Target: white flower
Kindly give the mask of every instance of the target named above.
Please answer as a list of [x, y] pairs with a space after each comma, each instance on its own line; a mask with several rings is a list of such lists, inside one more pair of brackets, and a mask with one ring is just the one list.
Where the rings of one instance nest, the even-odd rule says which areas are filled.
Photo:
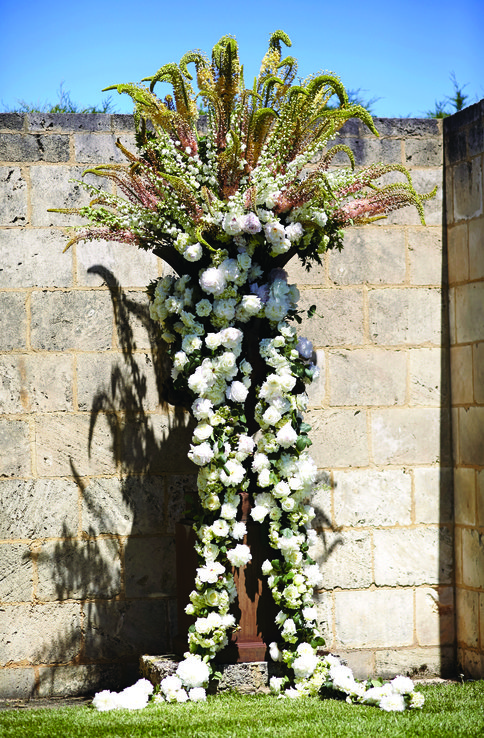
[[230, 326], [220, 331], [220, 340], [223, 346], [228, 349], [236, 349], [240, 347], [243, 338], [243, 334], [241, 330], [231, 326]]
[[190, 701], [202, 701], [206, 700], [206, 692], [204, 688], [200, 687], [196, 687], [189, 690], [188, 697]]
[[144, 685], [138, 686], [138, 683], [125, 689], [117, 695], [117, 704], [118, 708], [132, 710], [143, 709], [148, 703], [149, 696], [153, 690], [151, 685], [151, 691], [147, 691]]
[[402, 676], [400, 675], [392, 679], [390, 683], [394, 692], [398, 693], [403, 695], [412, 693], [414, 689], [414, 684], [412, 680], [408, 677]]
[[198, 351], [202, 345], [202, 341], [197, 335], [189, 335], [185, 336], [182, 342], [182, 350], [187, 354], [193, 353], [194, 351]]
[[237, 540], [242, 540], [247, 532], [246, 526], [244, 522], [240, 521], [234, 523], [232, 527], [232, 537]]
[[92, 705], [99, 711], [108, 711], [117, 708], [117, 693], [107, 690], [103, 690], [103, 691], [96, 693], [92, 701]]
[[269, 406], [264, 413], [262, 417], [263, 421], [268, 425], [276, 425], [282, 417], [280, 412], [273, 405], [269, 405]]
[[178, 691], [182, 688], [182, 682], [176, 675], [171, 675], [164, 678], [160, 683], [160, 689], [166, 696], [170, 693]]
[[227, 399], [233, 402], [242, 403], [244, 402], [248, 394], [248, 390], [242, 382], [238, 381], [235, 381], [227, 388], [226, 393]]
[[254, 456], [252, 466], [253, 471], [258, 472], [262, 471], [262, 469], [270, 469], [270, 462], [266, 454], [258, 452]]
[[313, 346], [312, 342], [308, 339], [301, 337], [298, 342], [296, 346], [297, 351], [298, 351], [300, 356], [305, 359], [310, 359], [313, 353]]
[[229, 532], [229, 526], [226, 520], [222, 519], [218, 519], [212, 524], [211, 528], [215, 536], [220, 537], [226, 537]]
[[207, 664], [198, 656], [190, 654], [178, 665], [176, 673], [183, 683], [184, 686], [190, 689], [202, 687], [207, 684], [210, 676], [210, 670]]
[[227, 213], [224, 218], [222, 223], [222, 227], [224, 231], [230, 235], [236, 235], [242, 233], [242, 225], [241, 223], [242, 219], [231, 213]]
[[385, 711], [405, 711], [405, 701], [403, 695], [395, 692], [392, 692], [383, 696], [379, 703], [379, 708]]
[[241, 464], [231, 458], [225, 464], [224, 468], [220, 469], [220, 479], [224, 485], [239, 485], [243, 480], [246, 474], [245, 468]]
[[321, 585], [323, 580], [323, 576], [319, 567], [317, 564], [312, 564], [304, 567], [303, 571], [306, 577], [307, 577], [308, 585], [312, 587], [317, 587]]
[[410, 694], [410, 700], [409, 707], [413, 709], [417, 709], [422, 707], [425, 701], [424, 695], [419, 692], [415, 691]]
[[212, 309], [212, 305], [210, 301], [204, 298], [196, 304], [195, 308], [197, 315], [201, 317], [205, 317], [209, 315]]
[[285, 236], [292, 242], [298, 241], [304, 233], [303, 227], [299, 222], [295, 222], [288, 225], [285, 229]]
[[282, 653], [279, 648], [276, 642], [271, 642], [269, 646], [269, 653], [270, 657], [273, 661], [278, 662], [282, 660]]
[[244, 435], [243, 434], [239, 436], [238, 443], [237, 447], [239, 452], [245, 455], [248, 455], [252, 453], [255, 445], [254, 439], [250, 436]]
[[229, 503], [224, 503], [221, 508], [221, 513], [220, 511], [221, 516], [227, 520], [234, 520], [237, 514], [237, 506]]
[[262, 522], [265, 518], [270, 512], [270, 508], [262, 505], [256, 505], [251, 509], [250, 514], [254, 521], [258, 522]]
[[226, 287], [226, 279], [221, 269], [215, 267], [211, 267], [203, 271], [199, 281], [201, 288], [207, 293], [217, 296], [222, 294]]
[[188, 456], [196, 465], [203, 466], [209, 463], [214, 456], [214, 452], [208, 443], [204, 442], [200, 444], [195, 446], [191, 444]]
[[211, 401], [207, 399], [202, 398], [198, 398], [193, 402], [192, 407], [192, 412], [194, 416], [197, 420], [209, 419], [213, 414], [213, 405]]
[[183, 256], [187, 261], [191, 262], [195, 262], [199, 260], [202, 256], [203, 252], [202, 247], [200, 243], [196, 243], [188, 246], [183, 252]]
[[270, 470], [268, 468], [264, 468], [259, 472], [257, 482], [258, 486], [263, 488], [269, 486], [271, 482]]
[[254, 234], [260, 232], [262, 228], [261, 223], [259, 219], [253, 212], [249, 212], [241, 218], [240, 222], [242, 229], [245, 233]]
[[289, 420], [286, 424], [281, 427], [276, 435], [276, 439], [279, 444], [285, 448], [289, 448], [290, 446], [294, 445], [298, 437], [297, 432], [293, 428]]
[[252, 558], [249, 547], [244, 544], [237, 544], [234, 549], [229, 550], [227, 553], [227, 557], [230, 562], [234, 567], [238, 567], [245, 566]]
[[263, 563], [261, 567], [261, 572], [262, 570], [263, 575], [267, 576], [272, 573], [273, 569], [272, 564], [269, 560], [266, 559]]
[[193, 434], [193, 438], [199, 442], [204, 441], [212, 435], [213, 429], [209, 422], [203, 422], [198, 424], [194, 430]]
[[296, 678], [300, 678], [307, 679], [312, 675], [318, 663], [318, 657], [314, 653], [308, 654], [307, 653], [299, 656], [293, 661], [292, 667]]
[[218, 581], [219, 576], [222, 576], [225, 572], [225, 568], [220, 562], [210, 561], [203, 567], [197, 568], [197, 576], [202, 582], [209, 583], [214, 583]]
[[284, 678], [279, 678], [274, 676], [270, 678], [269, 684], [271, 691], [275, 694], [279, 694], [281, 690], [284, 683]]
[[288, 640], [293, 637], [296, 633], [296, 626], [292, 618], [288, 618], [284, 622], [281, 633], [282, 637], [286, 640]]

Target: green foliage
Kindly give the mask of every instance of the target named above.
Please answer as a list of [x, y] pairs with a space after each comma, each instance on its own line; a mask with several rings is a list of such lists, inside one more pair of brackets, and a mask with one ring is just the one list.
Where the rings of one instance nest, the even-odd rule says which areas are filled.
[[62, 114], [73, 113], [91, 114], [108, 113], [116, 113], [111, 96], [103, 100], [101, 107], [93, 106], [83, 107], [72, 101], [70, 95], [69, 91], [64, 89], [63, 83], [61, 83], [58, 92], [58, 102], [54, 104], [49, 102], [41, 103], [33, 103], [20, 99], [14, 107], [8, 108], [4, 106], [4, 112], [19, 113], [41, 113], [54, 114], [58, 113]]
[[[445, 118], [461, 110], [465, 107], [469, 96], [464, 94], [463, 90], [467, 85], [462, 86], [458, 83], [454, 71], [450, 75], [454, 90], [452, 96], [446, 96], [443, 100], [435, 101], [435, 106], [433, 110], [427, 110], [425, 116], [429, 118]], [[450, 104], [451, 109], [447, 108]]]
[[410, 710], [403, 713], [385, 713], [371, 706], [360, 706], [356, 709], [344, 701], [314, 697], [291, 700], [262, 695], [221, 694], [201, 703], [151, 705], [140, 711], [117, 710], [101, 714], [88, 706], [51, 709], [8, 710], [0, 713], [0, 735], [4, 738], [95, 738], [99, 736], [112, 736], [118, 738], [154, 738], [172, 736], [195, 738], [313, 738], [367, 738], [382, 735], [386, 738], [472, 738], [484, 735], [484, 681], [459, 684], [431, 685], [418, 687], [425, 695], [426, 701], [422, 710]]

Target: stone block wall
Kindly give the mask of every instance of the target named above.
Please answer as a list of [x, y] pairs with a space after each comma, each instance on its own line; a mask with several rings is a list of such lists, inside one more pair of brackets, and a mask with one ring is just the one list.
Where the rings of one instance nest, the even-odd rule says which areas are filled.
[[[66, 225], [74, 221], [47, 208], [77, 206], [88, 198], [75, 180], [93, 164], [122, 160], [114, 142], [117, 136], [129, 147], [133, 142], [130, 116], [69, 116], [4, 114], [0, 116], [0, 264], [1, 340], [0, 430], [3, 452], [0, 464], [1, 533], [0, 546], [0, 695], [13, 696], [82, 693], [132, 680], [139, 654], [168, 652], [176, 632], [173, 529], [184, 508], [183, 492], [194, 487], [194, 471], [186, 459], [189, 436], [186, 418], [161, 402], [154, 366], [159, 366], [159, 347], [147, 311], [144, 286], [162, 273], [162, 264], [151, 255], [119, 244], [79, 244], [63, 255]], [[316, 303], [318, 318], [300, 328], [315, 344], [322, 376], [311, 389], [309, 421], [312, 425], [313, 451], [324, 483], [315, 494], [319, 541], [313, 553], [323, 568], [326, 583], [317, 598], [329, 648], [346, 656], [359, 675], [447, 671], [454, 663], [452, 466], [450, 448], [447, 311], [442, 244], [442, 140], [441, 121], [377, 119], [378, 140], [354, 120], [345, 126], [340, 137], [355, 151], [358, 165], [380, 160], [409, 165], [419, 192], [439, 186], [438, 195], [426, 205], [427, 228], [410, 207], [372, 225], [347, 232], [344, 252], [327, 255], [322, 269], [309, 274], [293, 263], [289, 275], [300, 286], [302, 307]]]
[[461, 671], [475, 678], [484, 677], [484, 202], [483, 198], [484, 144], [484, 100], [445, 121], [444, 130], [446, 177], [446, 211], [449, 264], [449, 287], [450, 291], [453, 440], [455, 502], [456, 594], [458, 661]]

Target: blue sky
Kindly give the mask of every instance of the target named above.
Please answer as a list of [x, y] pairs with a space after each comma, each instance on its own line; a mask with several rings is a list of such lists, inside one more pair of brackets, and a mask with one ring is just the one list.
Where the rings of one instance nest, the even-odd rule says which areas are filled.
[[[82, 106], [99, 105], [103, 98], [102, 87], [121, 82], [136, 82], [153, 73], [164, 63], [176, 61], [188, 50], [199, 47], [208, 53], [219, 38], [228, 33], [237, 37], [248, 83], [257, 72], [271, 32], [281, 27], [294, 43], [289, 53], [298, 59], [300, 77], [323, 70], [335, 71], [348, 89], [360, 88], [365, 99], [380, 98], [372, 107], [374, 114], [381, 117], [420, 116], [453, 91], [449, 77], [452, 71], [469, 96], [468, 104], [484, 97], [484, 4], [481, 0], [410, 0], [400, 3], [385, 0], [336, 2], [300, 0], [225, 2], [219, 0], [117, 1], [90, 0], [68, 3], [58, 1], [21, 3], [1, 0], [2, 31], [0, 49], [0, 109], [14, 107], [18, 99], [39, 103], [56, 102], [60, 82], [70, 93], [72, 100]], [[111, 95], [117, 112], [131, 112], [130, 99], [115, 92]]]

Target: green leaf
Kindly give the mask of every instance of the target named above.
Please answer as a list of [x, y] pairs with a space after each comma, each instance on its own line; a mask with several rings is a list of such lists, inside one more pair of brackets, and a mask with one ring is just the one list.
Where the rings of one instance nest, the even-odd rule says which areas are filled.
[[309, 309], [307, 311], [308, 318], [311, 318], [314, 314], [316, 310], [316, 305], [311, 305]]

